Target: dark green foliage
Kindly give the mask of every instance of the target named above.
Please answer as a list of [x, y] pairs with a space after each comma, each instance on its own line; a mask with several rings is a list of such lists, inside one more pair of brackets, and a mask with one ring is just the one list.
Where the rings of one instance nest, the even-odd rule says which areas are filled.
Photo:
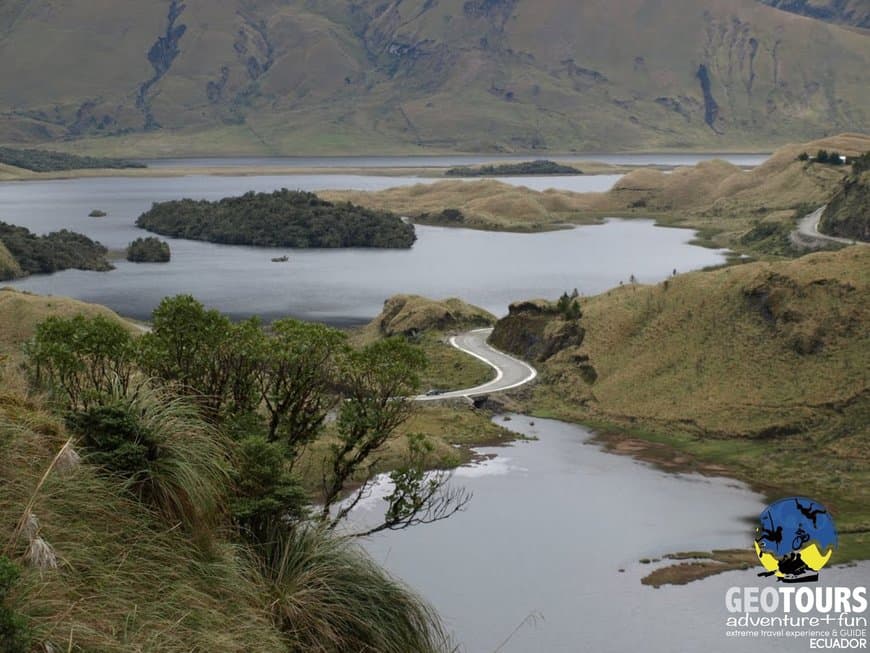
[[233, 476], [235, 493], [230, 504], [233, 519], [244, 534], [253, 541], [262, 543], [287, 520], [299, 521], [307, 514], [308, 496], [298, 481], [287, 469], [287, 452], [282, 443], [270, 442], [263, 436], [252, 435], [237, 442]]
[[851, 158], [852, 171], [854, 175], [858, 175], [863, 172], [870, 170], [870, 152], [866, 152], [861, 155], [852, 159]]
[[566, 291], [559, 299], [556, 306], [558, 311], [565, 320], [579, 320], [582, 316], [582, 312], [578, 298], [578, 294], [576, 290], [570, 295]]
[[14, 166], [37, 172], [45, 172], [84, 169], [106, 169], [147, 168], [145, 164], [122, 159], [112, 158], [81, 156], [58, 152], [33, 149], [16, 149], [5, 147], [0, 147], [0, 163]]
[[823, 163], [834, 166], [838, 166], [844, 164], [840, 154], [835, 151], [829, 152], [823, 149], [820, 149], [815, 157], [815, 161], [819, 163]]
[[28, 229], [0, 222], [0, 239], [25, 273], [50, 273], [72, 268], [86, 270], [108, 271], [114, 268], [105, 258], [108, 250], [100, 244], [81, 234], [65, 230], [51, 233], [45, 236], [38, 236], [31, 233]]
[[64, 393], [70, 406], [86, 406], [100, 396], [110, 393], [116, 388], [126, 391], [134, 370], [135, 348], [130, 334], [118, 321], [100, 316], [89, 319], [82, 316], [70, 318], [50, 317], [38, 325], [34, 339], [27, 345], [28, 363], [32, 374], [36, 381], [47, 385], [59, 393]]
[[19, 578], [20, 573], [16, 566], [5, 556], [0, 556], [0, 650], [4, 653], [28, 653], [30, 649], [30, 635], [25, 619], [21, 616], [16, 614], [7, 604], [9, 595]]
[[404, 223], [396, 214], [371, 210], [348, 203], [333, 204], [320, 199], [311, 193], [283, 189], [270, 194], [249, 192], [240, 197], [226, 198], [217, 202], [185, 200], [156, 203], [136, 221], [137, 226], [163, 235], [226, 244], [272, 247], [320, 248], [363, 247], [386, 248], [410, 248], [416, 239], [413, 225]]
[[739, 239], [741, 243], [748, 246], [757, 251], [785, 256], [792, 256], [796, 253], [790, 239], [790, 235], [793, 228], [792, 224], [777, 222], [759, 222]]
[[439, 213], [424, 213], [416, 217], [416, 220], [421, 223], [433, 225], [452, 226], [457, 226], [465, 223], [465, 216], [460, 209], [447, 208]]
[[338, 401], [338, 396], [333, 390], [341, 377], [340, 363], [347, 350], [345, 335], [338, 330], [322, 325], [303, 322], [291, 319], [276, 321], [272, 326], [273, 337], [269, 338], [258, 360], [256, 375], [257, 385], [269, 418], [268, 435], [270, 440], [281, 439], [286, 445], [290, 454], [294, 455], [317, 436], [329, 411], [333, 409]]
[[328, 464], [324, 474], [324, 503], [322, 513], [324, 520], [331, 519], [333, 526], [346, 516], [354, 502], [342, 507], [334, 517], [330, 517], [330, 508], [339, 498], [346, 484], [358, 471], [367, 471], [373, 455], [389, 438], [398, 426], [409, 418], [413, 410], [413, 402], [403, 398], [415, 395], [420, 387], [420, 375], [427, 363], [425, 356], [419, 349], [401, 338], [396, 337], [377, 341], [360, 350], [349, 352], [343, 368], [342, 380], [344, 400], [340, 403], [337, 420], [338, 442], [331, 446]]
[[139, 481], [158, 456], [158, 441], [141, 424], [128, 405], [118, 401], [114, 401], [103, 405], [97, 405], [85, 410], [70, 414], [68, 422], [73, 431], [79, 433], [88, 455], [88, 461], [132, 481]]
[[183, 398], [174, 397], [159, 389], [143, 384], [134, 391], [124, 394], [117, 393], [103, 397], [103, 402], [71, 413], [67, 419], [72, 430], [79, 436], [89, 461], [100, 466], [109, 473], [124, 479], [126, 485], [138, 500], [153, 507], [172, 525], [179, 524], [206, 536], [222, 512], [223, 503], [229, 483], [228, 452], [222, 436], [202, 419], [194, 406]]
[[582, 171], [572, 167], [563, 165], [547, 160], [538, 160], [530, 162], [524, 162], [512, 164], [488, 165], [477, 167], [457, 167], [448, 169], [445, 173], [446, 176], [465, 177], [497, 176], [526, 175], [554, 175], [558, 174], [575, 175], [582, 174]]
[[98, 209], [94, 209], [89, 213], [89, 217], [104, 217], [108, 214], [106, 212]]
[[169, 244], [155, 237], [137, 238], [129, 244], [127, 250], [127, 260], [133, 262], [154, 262], [161, 263], [170, 261], [171, 254]]
[[246, 412], [253, 409], [259, 398], [256, 391], [254, 375], [264, 341], [264, 336], [256, 317], [235, 325], [217, 311], [208, 309], [188, 294], [164, 299], [153, 313], [152, 331], [139, 338], [140, 362], [145, 372], [172, 386], [176, 392], [193, 397], [211, 418], [217, 418], [227, 410]]
[[799, 161], [807, 161], [809, 160], [809, 156], [807, 152], [803, 152], [797, 157]]

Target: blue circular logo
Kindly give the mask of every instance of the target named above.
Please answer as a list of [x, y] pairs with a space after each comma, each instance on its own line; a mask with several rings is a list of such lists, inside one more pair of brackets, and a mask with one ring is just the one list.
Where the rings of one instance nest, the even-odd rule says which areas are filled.
[[777, 501], [766, 508], [759, 516], [759, 524], [756, 528], [755, 547], [759, 560], [767, 572], [759, 575], [776, 577], [785, 582], [804, 582], [817, 580], [819, 570], [827, 564], [838, 545], [837, 534], [833, 520], [827, 508], [815, 500], [804, 497], [791, 497]]

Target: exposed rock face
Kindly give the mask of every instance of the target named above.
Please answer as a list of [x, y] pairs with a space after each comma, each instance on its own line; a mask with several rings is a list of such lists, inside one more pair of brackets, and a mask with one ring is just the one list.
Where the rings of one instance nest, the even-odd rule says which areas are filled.
[[578, 319], [565, 319], [555, 305], [544, 300], [533, 300], [514, 303], [510, 307], [508, 316], [498, 321], [489, 341], [496, 347], [531, 361], [545, 361], [564, 349], [581, 346], [585, 332]]
[[837, 194], [832, 198], [822, 216], [819, 227], [823, 233], [834, 236], [854, 239], [870, 243], [870, 171], [846, 179]]

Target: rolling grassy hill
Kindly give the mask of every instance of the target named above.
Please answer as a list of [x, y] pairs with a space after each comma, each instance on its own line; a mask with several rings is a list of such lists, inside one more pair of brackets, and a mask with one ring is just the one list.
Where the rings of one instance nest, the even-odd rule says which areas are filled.
[[[208, 3], [202, 0], [112, 1], [9, 0], [0, 11], [0, 143], [56, 145], [79, 152], [131, 155], [250, 153], [409, 152], [424, 149], [482, 151], [762, 148], [837, 132], [865, 130], [870, 122], [870, 44], [860, 11], [810, 19], [752, 0], [629, 0], [625, 2], [551, 0], [523, 3], [513, 0], [302, 1], [248, 0]], [[785, 10], [819, 3], [775, 3]]]
[[496, 325], [495, 344], [521, 355], [547, 350], [548, 356], [537, 364], [542, 376], [530, 404], [540, 414], [615, 425], [635, 431], [641, 441], [667, 444], [681, 452], [685, 465], [689, 456], [745, 479], [772, 495], [809, 494], [834, 506], [847, 551], [866, 555], [870, 531], [870, 462], [865, 454], [870, 443], [868, 378], [870, 342], [865, 326], [870, 318], [870, 249], [855, 245], [840, 251], [812, 254], [793, 261], [753, 264], [676, 276], [656, 286], [627, 285], [581, 301], [583, 314], [578, 323], [583, 342], [569, 341], [563, 347], [542, 347], [565, 332], [565, 320], [552, 314], [545, 316], [531, 304]]

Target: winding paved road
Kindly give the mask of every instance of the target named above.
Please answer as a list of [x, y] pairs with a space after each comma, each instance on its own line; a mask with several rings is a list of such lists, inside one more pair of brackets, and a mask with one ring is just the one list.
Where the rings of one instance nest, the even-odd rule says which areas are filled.
[[866, 244], [856, 240], [831, 236], [821, 233], [818, 229], [819, 223], [827, 204], [814, 211], [803, 218], [798, 223], [798, 227], [792, 234], [792, 242], [796, 245], [806, 247], [817, 247], [831, 242], [847, 244], [848, 245], [859, 243]]
[[419, 401], [430, 401], [468, 397], [490, 394], [518, 387], [532, 381], [537, 375], [537, 371], [530, 365], [490, 346], [487, 341], [493, 330], [492, 328], [476, 329], [450, 338], [450, 344], [461, 351], [486, 363], [496, 370], [496, 378], [486, 383], [472, 388], [446, 392], [433, 396], [422, 395], [414, 398]]

